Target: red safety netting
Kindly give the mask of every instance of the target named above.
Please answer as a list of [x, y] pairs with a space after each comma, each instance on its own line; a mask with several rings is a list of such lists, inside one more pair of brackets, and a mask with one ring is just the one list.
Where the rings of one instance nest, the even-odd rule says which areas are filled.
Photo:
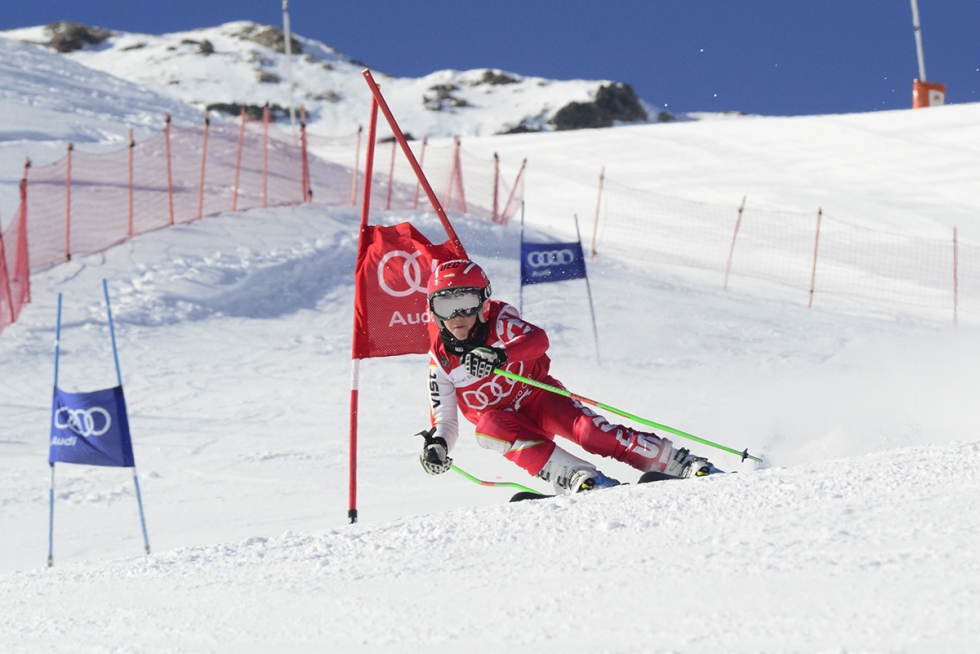
[[21, 201], [17, 216], [8, 227], [7, 231], [0, 235], [0, 332], [7, 325], [15, 322], [24, 304], [30, 301], [30, 264], [27, 246], [26, 223], [26, 180], [22, 180], [20, 186]]
[[[22, 219], [3, 235], [6, 266], [0, 284], [0, 311], [15, 315], [29, 298], [29, 279], [14, 272], [15, 265], [32, 271], [103, 250], [134, 235], [228, 211], [311, 202], [336, 206], [357, 204], [364, 187], [363, 169], [366, 146], [361, 132], [341, 138], [308, 134], [302, 124], [294, 135], [266, 120], [252, 121], [242, 118], [222, 123], [206, 120], [201, 126], [181, 127], [167, 123], [162, 132], [119, 151], [95, 153], [69, 149], [64, 158], [50, 164], [31, 168], [22, 196]], [[411, 145], [444, 208], [504, 223], [515, 214], [523, 197], [523, 182], [520, 173], [512, 188], [501, 179], [496, 159], [484, 160], [464, 153], [457, 138], [453, 146], [430, 147], [425, 140]], [[428, 204], [404, 155], [391, 144], [378, 144], [372, 190], [372, 209], [414, 209]], [[13, 256], [11, 243], [23, 242], [24, 253], [20, 258]]]
[[928, 239], [865, 228], [818, 212], [803, 213], [720, 206], [693, 202], [630, 188], [606, 180], [594, 237], [597, 251], [637, 257], [649, 261], [717, 271], [726, 286], [737, 284], [740, 276], [764, 280], [801, 290], [801, 300], [810, 304], [814, 296], [848, 296], [878, 303], [895, 303], [953, 313], [955, 319], [959, 312], [980, 314], [980, 247], [958, 243], [954, 232], [949, 239]]

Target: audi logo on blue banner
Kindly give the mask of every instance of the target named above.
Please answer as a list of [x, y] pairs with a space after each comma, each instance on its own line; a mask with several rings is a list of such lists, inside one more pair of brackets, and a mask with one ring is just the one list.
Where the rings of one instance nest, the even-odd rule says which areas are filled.
[[56, 388], [52, 410], [49, 463], [60, 462], [107, 466], [132, 467], [134, 463], [131, 440], [124, 396], [121, 386], [110, 389], [79, 393], [72, 393]]
[[62, 407], [56, 410], [54, 418], [54, 426], [60, 430], [69, 429], [82, 437], [96, 437], [104, 435], [110, 429], [112, 422], [111, 417], [108, 411], [101, 407], [92, 407], [88, 409], [71, 409], [67, 407]]
[[580, 243], [533, 243], [523, 242], [522, 246], [521, 265], [521, 284], [525, 285], [585, 278], [586, 272], [583, 252]]
[[542, 251], [530, 252], [526, 255], [527, 263], [534, 268], [568, 265], [574, 262], [576, 258], [575, 254], [571, 249], [566, 249]]

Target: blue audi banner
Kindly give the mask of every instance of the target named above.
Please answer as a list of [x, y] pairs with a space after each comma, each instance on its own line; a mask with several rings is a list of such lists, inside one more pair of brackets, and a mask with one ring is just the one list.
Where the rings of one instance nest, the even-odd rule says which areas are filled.
[[586, 278], [585, 260], [583, 250], [579, 242], [565, 243], [535, 243], [523, 242], [521, 246], [521, 285], [527, 285], [576, 279]]
[[55, 387], [52, 413], [49, 464], [59, 462], [118, 467], [131, 467], [135, 465], [125, 402], [122, 387], [84, 393], [68, 393]]

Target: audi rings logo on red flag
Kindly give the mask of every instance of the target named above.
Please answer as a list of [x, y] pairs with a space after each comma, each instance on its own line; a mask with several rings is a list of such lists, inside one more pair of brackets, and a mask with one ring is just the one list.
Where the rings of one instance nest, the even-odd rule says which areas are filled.
[[355, 301], [355, 333], [354, 354], [355, 358], [365, 358], [427, 352], [429, 343], [428, 326], [430, 319], [426, 299], [426, 287], [433, 268], [441, 262], [462, 256], [446, 244], [434, 245], [408, 222], [391, 226], [367, 226], [362, 234], [362, 245], [356, 268], [358, 291]]
[[[405, 297], [415, 293], [426, 294], [426, 284], [422, 278], [422, 267], [418, 260], [422, 253], [418, 251], [411, 253], [401, 250], [395, 250], [387, 253], [380, 260], [377, 270], [377, 277], [379, 286], [384, 292], [393, 297]], [[386, 272], [388, 263], [395, 258], [403, 259], [401, 274], [402, 279], [396, 284], [397, 288], [392, 288], [388, 281], [389, 276]], [[438, 264], [438, 260], [432, 259], [430, 267], [430, 274]]]
[[116, 388], [84, 393], [69, 393], [55, 388], [51, 423], [49, 463], [60, 462], [119, 467], [133, 467], [134, 460], [124, 397], [121, 386]]

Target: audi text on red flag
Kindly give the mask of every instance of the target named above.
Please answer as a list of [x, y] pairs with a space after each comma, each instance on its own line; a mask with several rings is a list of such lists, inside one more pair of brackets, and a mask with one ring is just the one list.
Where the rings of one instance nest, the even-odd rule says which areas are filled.
[[460, 252], [449, 242], [437, 245], [433, 244], [408, 222], [392, 226], [365, 226], [356, 268], [355, 329], [354, 357], [358, 359], [424, 353], [428, 351], [429, 345], [427, 326], [429, 319], [426, 300], [426, 286], [432, 270], [441, 262], [466, 257], [465, 252]]

